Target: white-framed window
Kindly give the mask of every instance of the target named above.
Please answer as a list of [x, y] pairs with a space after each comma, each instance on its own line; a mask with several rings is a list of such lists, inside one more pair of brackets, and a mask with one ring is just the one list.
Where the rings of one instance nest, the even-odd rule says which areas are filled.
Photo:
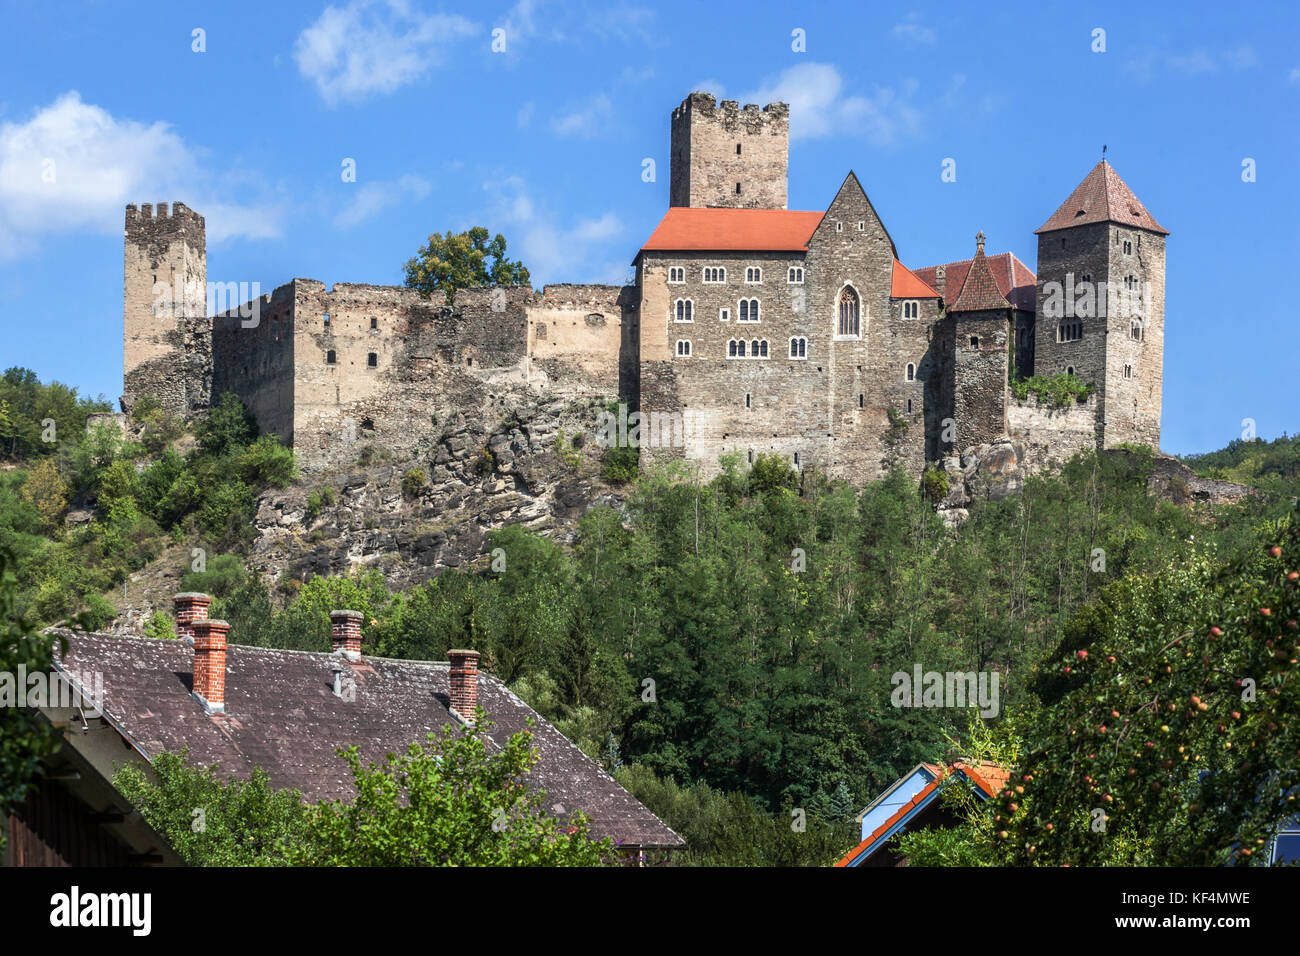
[[789, 358], [798, 360], [807, 358], [807, 341], [806, 337], [792, 337], [789, 341]]
[[703, 270], [702, 281], [707, 284], [718, 284], [726, 282], [726, 271], [724, 267], [705, 267]]
[[761, 284], [762, 280], [762, 267], [746, 267], [745, 274], [745, 282], [748, 284]]
[[728, 340], [727, 353], [727, 359], [749, 358], [756, 359], [766, 359], [770, 357], [769, 342], [764, 339], [756, 339], [748, 341], [741, 339]]
[[845, 286], [838, 297], [836, 333], [836, 338], [860, 338], [861, 318], [860, 298], [852, 286]]
[[719, 308], [719, 320], [722, 322], [730, 322], [730, 308]]
[[743, 299], [739, 301], [738, 317], [738, 321], [744, 323], [755, 323], [760, 321], [760, 300], [756, 298], [751, 299]]
[[905, 380], [909, 382], [915, 381], [916, 375], [915, 376], [916, 369], [914, 363], [908, 363], [906, 367]]
[[857, 225], [857, 231], [861, 232], [865, 230], [865, 221], [859, 221]]
[[793, 266], [788, 269], [788, 284], [803, 284], [804, 280], [804, 271], [802, 267], [797, 267]]
[[1132, 339], [1139, 342], [1143, 340], [1143, 321], [1139, 318], [1131, 319], [1130, 330], [1130, 335]]
[[685, 267], [670, 267], [668, 271], [668, 283], [685, 283]]
[[1066, 367], [1066, 374], [1070, 376], [1075, 376], [1076, 372], [1075, 366], [1071, 365]]
[[1082, 340], [1083, 335], [1083, 324], [1081, 319], [1073, 318], [1058, 323], [1057, 332], [1057, 342], [1070, 342]]
[[676, 353], [678, 357], [691, 357], [691, 344], [690, 340], [677, 340], [676, 345]]
[[674, 306], [674, 321], [679, 323], [686, 322], [693, 322], [693, 300], [689, 299], [677, 299]]
[[843, 229], [843, 223], [838, 221], [835, 223], [836, 231], [841, 233]]
[[919, 300], [907, 300], [903, 302], [903, 318], [908, 319], [914, 319], [919, 318]]

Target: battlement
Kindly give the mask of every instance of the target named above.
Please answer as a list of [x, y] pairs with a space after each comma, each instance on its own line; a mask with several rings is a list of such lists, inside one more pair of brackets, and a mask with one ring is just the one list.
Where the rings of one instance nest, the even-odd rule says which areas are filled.
[[677, 122], [693, 114], [720, 122], [724, 127], [734, 127], [742, 123], [748, 127], [765, 124], [788, 125], [789, 109], [788, 104], [779, 101], [760, 107], [756, 104], [746, 104], [742, 109], [736, 100], [722, 100], [719, 104], [711, 93], [697, 91], [692, 93], [672, 112], [672, 121]]
[[167, 201], [159, 203], [127, 204], [125, 208], [125, 236], [128, 242], [139, 243], [177, 238], [182, 239], [201, 252], [205, 246], [205, 219], [181, 202], [172, 203], [170, 210]]

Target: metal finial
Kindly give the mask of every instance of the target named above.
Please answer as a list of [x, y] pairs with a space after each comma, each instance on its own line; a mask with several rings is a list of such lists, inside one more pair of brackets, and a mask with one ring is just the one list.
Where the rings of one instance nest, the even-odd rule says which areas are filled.
[[985, 235], [981, 230], [977, 235], [976, 239], [977, 241], [977, 255], [984, 255]]

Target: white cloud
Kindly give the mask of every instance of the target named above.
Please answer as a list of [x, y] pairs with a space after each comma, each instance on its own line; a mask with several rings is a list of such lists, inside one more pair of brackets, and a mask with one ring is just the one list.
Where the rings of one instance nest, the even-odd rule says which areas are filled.
[[609, 126], [613, 118], [612, 104], [607, 94], [601, 93], [586, 104], [552, 120], [552, 127], [556, 134], [562, 136], [574, 136], [580, 138], [592, 138], [604, 132]]
[[1235, 46], [1218, 49], [1201, 47], [1182, 52], [1175, 52], [1148, 47], [1140, 50], [1124, 64], [1128, 71], [1146, 79], [1158, 72], [1192, 76], [1211, 75], [1226, 69], [1247, 69], [1258, 64], [1258, 56], [1252, 46], [1243, 42]]
[[919, 45], [927, 45], [935, 42], [936, 36], [934, 30], [924, 25], [921, 21], [921, 15], [915, 12], [908, 15], [904, 22], [897, 24], [892, 28], [891, 33], [896, 39]]
[[568, 281], [600, 281], [621, 282], [626, 278], [627, 264], [609, 263], [590, 265], [590, 260], [606, 252], [606, 246], [624, 234], [625, 226], [615, 213], [607, 212], [597, 218], [582, 219], [570, 228], [565, 228], [554, 214], [531, 196], [524, 180], [517, 176], [509, 176], [483, 184], [489, 195], [491, 224], [486, 224], [491, 232], [503, 232], [509, 243], [508, 256], [521, 260], [529, 269], [536, 288], [547, 282]]
[[526, 128], [528, 127], [535, 112], [536, 105], [533, 101], [529, 101], [517, 112], [517, 124], [519, 128]]
[[46, 236], [72, 232], [121, 233], [127, 202], [181, 201], [205, 216], [207, 236], [212, 243], [235, 236], [262, 238], [278, 236], [283, 209], [279, 204], [242, 205], [220, 195], [233, 188], [229, 181], [219, 181], [200, 166], [198, 153], [166, 124], [117, 119], [101, 107], [86, 103], [72, 90], [36, 112], [28, 121], [0, 123], [0, 255], [13, 256]]
[[406, 0], [356, 0], [344, 7], [327, 6], [318, 19], [298, 36], [293, 53], [301, 74], [313, 82], [323, 99], [332, 106], [342, 102], [357, 102], [375, 94], [390, 93], [425, 76], [432, 67], [443, 62], [448, 47], [477, 33], [479, 28], [459, 15], [425, 14], [413, 10]]
[[744, 96], [740, 102], [764, 105], [778, 100], [790, 105], [790, 139], [816, 138], [845, 133], [861, 135], [876, 145], [890, 145], [921, 131], [921, 112], [910, 103], [916, 84], [910, 84], [902, 93], [890, 87], [878, 87], [870, 96], [845, 94], [843, 79], [836, 68], [830, 64], [806, 63], [786, 69], [773, 80], [769, 78], [758, 90]]
[[423, 199], [430, 191], [430, 184], [423, 178], [413, 175], [405, 175], [395, 180], [366, 183], [356, 189], [356, 194], [350, 201], [334, 218], [335, 226], [346, 230], [376, 215], [384, 209], [405, 201]]

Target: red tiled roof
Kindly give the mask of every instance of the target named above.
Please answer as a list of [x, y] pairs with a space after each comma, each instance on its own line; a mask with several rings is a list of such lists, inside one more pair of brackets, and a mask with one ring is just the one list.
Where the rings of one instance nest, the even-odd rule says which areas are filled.
[[1036, 234], [1066, 228], [1077, 225], [1104, 222], [1113, 222], [1142, 228], [1158, 233], [1167, 235], [1168, 231], [1158, 224], [1108, 162], [1102, 159], [1043, 226], [1035, 230]]
[[758, 209], [671, 207], [643, 247], [641, 251], [803, 251], [825, 213], [817, 211]]
[[891, 288], [891, 298], [940, 298], [939, 293], [895, 258], [893, 265]]
[[1006, 309], [1011, 305], [1000, 290], [983, 251], [982, 234], [979, 250], [967, 272], [966, 277], [956, 298], [949, 307], [949, 311], [960, 312]]
[[927, 764], [927, 768], [936, 772], [936, 778], [919, 791], [912, 799], [902, 806], [882, 824], [837, 862], [833, 867], [847, 867], [850, 862], [858, 857], [913, 810], [925, 803], [951, 773], [960, 772], [990, 798], [994, 797], [1009, 778], [1009, 772], [993, 764], [983, 763], [973, 766], [958, 762], [946, 770]]
[[[1036, 275], [1010, 251], [986, 257], [988, 266], [1000, 293], [1018, 310], [1033, 312], [1036, 308]], [[973, 258], [944, 264], [946, 274], [944, 299], [948, 303], [954, 302], [964, 283]], [[939, 265], [912, 270], [922, 281], [933, 287], [938, 288], [937, 272]]]

